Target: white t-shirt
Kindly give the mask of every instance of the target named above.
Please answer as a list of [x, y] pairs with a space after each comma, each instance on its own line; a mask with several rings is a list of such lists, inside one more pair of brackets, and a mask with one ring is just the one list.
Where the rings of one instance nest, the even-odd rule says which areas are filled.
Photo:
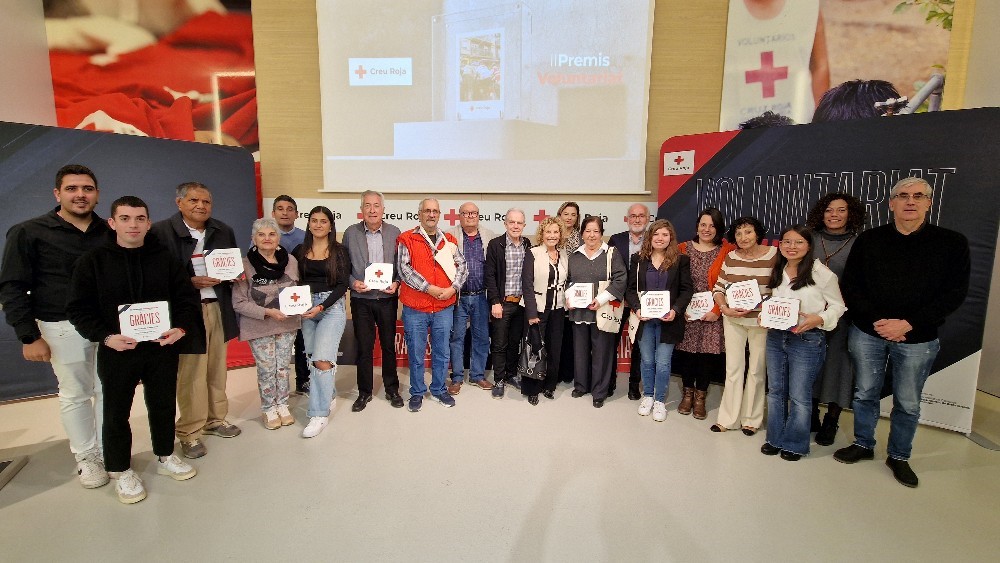
[[[196, 229], [184, 223], [192, 237], [197, 241], [191, 257], [191, 262], [196, 276], [207, 276], [207, 269], [204, 256], [205, 236], [205, 232]], [[202, 299], [216, 299], [217, 295], [213, 287], [208, 287], [200, 289]]]

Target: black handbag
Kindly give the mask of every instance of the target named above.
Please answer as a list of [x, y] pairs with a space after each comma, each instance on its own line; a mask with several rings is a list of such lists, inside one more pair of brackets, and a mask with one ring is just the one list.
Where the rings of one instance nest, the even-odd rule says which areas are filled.
[[538, 323], [529, 326], [528, 331], [523, 340], [517, 367], [517, 373], [520, 377], [541, 380], [545, 378], [547, 367], [547, 353], [540, 332]]

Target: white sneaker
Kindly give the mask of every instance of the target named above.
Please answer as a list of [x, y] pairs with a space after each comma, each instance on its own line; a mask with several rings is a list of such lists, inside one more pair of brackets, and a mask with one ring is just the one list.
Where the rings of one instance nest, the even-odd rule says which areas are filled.
[[328, 417], [311, 417], [309, 423], [303, 430], [301, 434], [303, 438], [311, 438], [319, 435], [328, 424]]
[[277, 413], [279, 417], [282, 426], [288, 426], [294, 424], [295, 420], [288, 408], [287, 404], [282, 404], [277, 406]]
[[653, 403], [653, 420], [657, 422], [662, 422], [666, 420], [667, 414], [666, 406], [664, 402], [657, 401]]
[[102, 458], [96, 451], [86, 455], [86, 457], [77, 463], [77, 471], [81, 485], [85, 488], [97, 488], [106, 485], [109, 481], [109, 477]]
[[651, 413], [653, 406], [654, 401], [652, 397], [648, 396], [644, 396], [641, 400], [638, 409], [638, 414], [641, 416], [647, 416]]
[[269, 430], [276, 430], [282, 425], [278, 413], [277, 408], [272, 408], [263, 412], [264, 427]]
[[133, 504], [142, 501], [147, 495], [142, 481], [136, 473], [130, 467], [130, 469], [120, 473], [116, 483], [116, 488], [119, 500], [125, 504]]
[[197, 474], [196, 470], [190, 465], [182, 460], [174, 454], [172, 454], [164, 460], [157, 459], [157, 473], [161, 475], [165, 475], [179, 481], [187, 480], [193, 477]]
[[331, 412], [335, 410], [336, 408], [337, 401], [337, 397], [338, 396], [334, 395], [331, 400], [330, 407]]

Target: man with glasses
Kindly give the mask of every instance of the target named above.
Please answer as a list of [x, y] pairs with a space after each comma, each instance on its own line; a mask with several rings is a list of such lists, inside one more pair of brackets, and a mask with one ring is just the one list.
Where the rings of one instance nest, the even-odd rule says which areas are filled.
[[[611, 236], [609, 240], [609, 246], [613, 247], [625, 264], [630, 264], [630, 256], [640, 251], [650, 219], [649, 207], [640, 203], [635, 203], [629, 207], [627, 216], [628, 230]], [[640, 390], [641, 374], [639, 348], [636, 344], [631, 349], [631, 356], [628, 398], [632, 400], [639, 400], [641, 396]], [[623, 321], [617, 337], [616, 346], [615, 364], [617, 367], [618, 348], [621, 344], [622, 338], [622, 333], [626, 328], [630, 310], [626, 304], [623, 314]], [[616, 387], [616, 378], [614, 373], [609, 386], [608, 396], [612, 395]]]
[[898, 181], [891, 190], [889, 208], [893, 215], [893, 223], [863, 232], [855, 242], [847, 261], [841, 286], [846, 303], [852, 315], [848, 344], [855, 372], [854, 415], [855, 443], [834, 453], [834, 459], [849, 464], [874, 458], [875, 430], [879, 415], [880, 395], [887, 365], [891, 359], [893, 404], [891, 415], [886, 464], [898, 482], [908, 487], [917, 487], [918, 479], [908, 463], [919, 418], [922, 391], [940, 347], [936, 330], [963, 302], [968, 290], [970, 271], [969, 244], [962, 234], [926, 222], [933, 195], [931, 186], [924, 179], [909, 177]]
[[516, 370], [525, 323], [523, 301], [522, 275], [525, 254], [531, 245], [522, 235], [525, 225], [525, 213], [520, 209], [510, 208], [505, 215], [506, 235], [491, 240], [487, 247], [484, 279], [494, 325], [491, 345], [494, 375], [493, 398], [502, 400], [505, 390], [505, 382], [510, 382], [519, 389]]
[[489, 309], [484, 282], [484, 276], [487, 244], [497, 236], [491, 230], [480, 226], [479, 208], [472, 201], [460, 205], [460, 225], [448, 231], [456, 240], [465, 259], [468, 271], [468, 278], [462, 287], [456, 304], [451, 337], [451, 381], [448, 386], [448, 392], [454, 396], [460, 392], [464, 377], [465, 347], [467, 332], [471, 332], [469, 380], [471, 384], [485, 390], [490, 390], [494, 387], [485, 377], [485, 368], [490, 346], [490, 330]]
[[455, 406], [455, 399], [447, 393], [446, 385], [450, 337], [454, 315], [453, 310], [457, 294], [466, 280], [468, 273], [465, 261], [454, 237], [438, 229], [440, 206], [436, 199], [428, 198], [421, 201], [418, 208], [420, 224], [415, 228], [401, 234], [397, 240], [399, 275], [401, 281], [399, 298], [403, 305], [402, 317], [410, 371], [410, 397], [407, 408], [411, 412], [418, 412], [421, 408], [424, 395], [427, 390], [424, 374], [424, 363], [428, 331], [431, 335], [432, 357], [432, 380], [430, 391], [432, 399], [447, 407]]

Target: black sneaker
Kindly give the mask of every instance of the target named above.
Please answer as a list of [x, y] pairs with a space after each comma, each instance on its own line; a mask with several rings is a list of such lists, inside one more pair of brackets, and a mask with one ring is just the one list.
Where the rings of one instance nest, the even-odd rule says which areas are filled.
[[836, 461], [847, 464], [852, 464], [862, 460], [872, 460], [874, 457], [874, 451], [856, 444], [853, 444], [849, 446], [836, 451], [833, 456]]
[[491, 392], [492, 398], [497, 399], [503, 399], [505, 392], [505, 382], [502, 380], [496, 383], [495, 383]]
[[836, 438], [836, 434], [839, 426], [837, 417], [834, 417], [827, 413], [824, 418], [819, 430], [816, 434], [815, 439], [816, 444], [823, 446], [828, 446], [833, 444]]
[[554, 400], [554, 391], [548, 390], [544, 390], [543, 392], [543, 396], [547, 399], [552, 400]]
[[886, 465], [891, 469], [896, 480], [901, 484], [907, 487], [914, 488], [918, 486], [918, 478], [910, 467], [907, 460], [901, 460], [890, 457], [886, 458]]
[[574, 398], [578, 398], [582, 397], [587, 394], [586, 393], [586, 392], [574, 389], [570, 395]]

